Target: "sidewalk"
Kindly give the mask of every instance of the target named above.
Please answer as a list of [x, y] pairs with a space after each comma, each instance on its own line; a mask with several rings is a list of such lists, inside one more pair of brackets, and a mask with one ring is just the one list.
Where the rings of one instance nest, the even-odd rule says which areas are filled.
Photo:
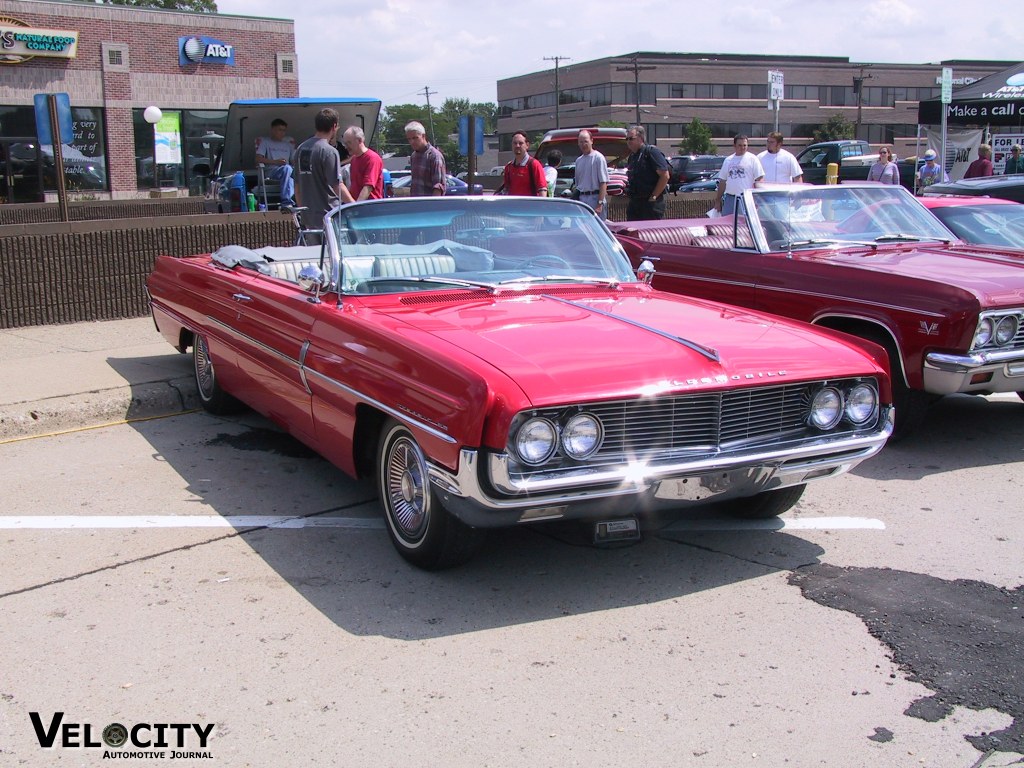
[[135, 319], [32, 327], [0, 330], [0, 441], [190, 410], [198, 407], [190, 355], [180, 354], [162, 338], [149, 317]]

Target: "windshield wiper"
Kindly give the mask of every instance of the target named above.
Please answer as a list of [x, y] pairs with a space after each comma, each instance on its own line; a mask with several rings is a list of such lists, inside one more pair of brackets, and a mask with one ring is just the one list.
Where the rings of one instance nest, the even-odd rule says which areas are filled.
[[382, 276], [367, 278], [361, 281], [370, 283], [381, 282], [404, 282], [427, 283], [443, 285], [449, 285], [467, 288], [482, 289], [492, 293], [495, 288], [494, 284], [483, 282], [472, 281], [455, 278], [449, 278], [437, 276], [431, 276], [427, 277], [419, 276], [407, 276], [398, 275], [394, 276]]
[[875, 238], [875, 242], [901, 241], [914, 242], [918, 242], [926, 239], [939, 241], [947, 244], [951, 242], [948, 238], [934, 237], [924, 237], [917, 235], [902, 233], [886, 233]]
[[520, 283], [535, 283], [553, 281], [581, 283], [591, 283], [605, 285], [612, 288], [618, 287], [622, 281], [612, 278], [557, 275], [549, 275], [547, 276], [526, 276], [504, 280], [496, 284], [499, 286]]

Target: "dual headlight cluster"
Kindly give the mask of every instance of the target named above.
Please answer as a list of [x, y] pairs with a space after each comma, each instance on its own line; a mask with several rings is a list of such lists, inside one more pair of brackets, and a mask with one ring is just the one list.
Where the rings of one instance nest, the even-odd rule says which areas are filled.
[[812, 397], [808, 421], [811, 426], [823, 430], [830, 430], [837, 426], [844, 417], [854, 426], [863, 426], [873, 421], [878, 414], [878, 397], [876, 389], [868, 383], [857, 383], [847, 387], [827, 385], [818, 390]]
[[999, 347], [1005, 347], [1014, 341], [1020, 327], [1020, 312], [1016, 312], [1008, 314], [1002, 314], [994, 313], [982, 315], [979, 321], [972, 345], [972, 349]]
[[599, 418], [589, 412], [574, 412], [556, 420], [543, 416], [535, 416], [528, 419], [516, 429], [510, 442], [510, 447], [521, 462], [531, 466], [537, 466], [545, 463], [560, 449], [564, 456], [576, 460], [583, 460], [592, 456], [600, 449], [604, 439], [604, 427]]

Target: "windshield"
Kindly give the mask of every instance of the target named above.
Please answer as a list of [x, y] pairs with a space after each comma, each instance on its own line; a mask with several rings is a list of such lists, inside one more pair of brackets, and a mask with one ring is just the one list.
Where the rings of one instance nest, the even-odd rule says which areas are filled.
[[755, 190], [753, 194], [755, 209], [770, 251], [845, 245], [872, 245], [889, 242], [928, 240], [949, 241], [956, 238], [903, 187], [885, 186], [826, 186], [802, 186], [784, 190], [778, 188]]
[[489, 291], [535, 283], [584, 283], [614, 285], [636, 281], [622, 248], [589, 208], [572, 200], [502, 197], [476, 198], [433, 198], [383, 200], [343, 206], [330, 214], [329, 244], [335, 266], [341, 256], [341, 284], [345, 293], [373, 294], [460, 288]]
[[1008, 205], [1000, 204], [973, 204], [932, 208], [931, 212], [937, 216], [947, 227], [963, 240], [972, 243], [1024, 249], [1024, 206], [1017, 204]]

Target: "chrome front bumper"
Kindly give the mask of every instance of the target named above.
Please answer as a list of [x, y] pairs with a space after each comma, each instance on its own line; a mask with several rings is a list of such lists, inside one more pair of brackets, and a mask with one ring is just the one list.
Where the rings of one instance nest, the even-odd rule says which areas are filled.
[[[960, 355], [941, 353], [929, 353], [925, 358], [923, 373], [925, 391], [935, 394], [1015, 392], [1024, 390], [1024, 350], [1015, 349]], [[984, 380], [975, 383], [971, 381], [980, 375]]]
[[[660, 506], [685, 507], [742, 497], [845, 473], [881, 450], [893, 429], [893, 408], [885, 408], [878, 431], [864, 436], [822, 439], [800, 445], [725, 453], [717, 456], [646, 463], [636, 462], [621, 466], [591, 470], [577, 470], [542, 479], [517, 480], [509, 475], [503, 455], [490, 456], [488, 468], [483, 468], [479, 451], [463, 448], [457, 473], [431, 465], [431, 479], [445, 508], [473, 527], [502, 527], [524, 522], [557, 519], [595, 519]], [[485, 486], [481, 476], [488, 473], [491, 481]]]

